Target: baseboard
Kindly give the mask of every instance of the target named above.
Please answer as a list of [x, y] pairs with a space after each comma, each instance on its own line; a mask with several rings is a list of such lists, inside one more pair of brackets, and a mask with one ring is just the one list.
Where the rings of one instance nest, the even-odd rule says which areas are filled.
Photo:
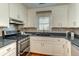
[[32, 54], [34, 54], [42, 56], [53, 56], [51, 55], [45, 54], [33, 52], [29, 52]]

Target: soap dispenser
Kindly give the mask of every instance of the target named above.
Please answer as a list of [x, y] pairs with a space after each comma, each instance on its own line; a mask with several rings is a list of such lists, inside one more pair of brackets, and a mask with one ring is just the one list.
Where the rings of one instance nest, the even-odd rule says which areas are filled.
[[71, 40], [74, 40], [74, 32], [71, 32]]

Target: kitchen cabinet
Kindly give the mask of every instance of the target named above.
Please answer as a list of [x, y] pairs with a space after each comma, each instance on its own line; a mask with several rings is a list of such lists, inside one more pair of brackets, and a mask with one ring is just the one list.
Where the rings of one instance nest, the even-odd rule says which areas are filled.
[[0, 3], [0, 26], [8, 27], [9, 25], [9, 20], [8, 7], [8, 3]]
[[[71, 56], [71, 42], [69, 40], [65, 39], [64, 40], [65, 44], [63, 45], [65, 52], [64, 50], [64, 55], [67, 56]], [[61, 43], [62, 43], [62, 42], [61, 41]]]
[[30, 42], [31, 47], [30, 45], [30, 51], [33, 52], [42, 54], [53, 55], [58, 56], [56, 55], [60, 56], [67, 55], [71, 55], [70, 51], [71, 53], [70, 46], [70, 42], [66, 41], [67, 40], [63, 38], [59, 38], [47, 37], [42, 37], [34, 36], [36, 37], [31, 37]]
[[17, 19], [18, 21], [19, 17], [18, 6], [18, 4], [16, 3], [10, 3], [9, 6], [9, 16], [10, 18]]
[[26, 26], [31, 27], [36, 27], [37, 25], [36, 26], [37, 22], [36, 13], [35, 9], [28, 9], [28, 25]]
[[69, 18], [68, 23], [69, 23], [69, 27], [79, 27], [79, 4], [70, 4], [69, 7], [69, 15], [68, 13]]
[[16, 42], [14, 42], [10, 44], [1, 48], [0, 49], [0, 56], [16, 56]]
[[53, 7], [53, 11], [54, 9], [53, 13], [52, 17], [53, 15], [53, 27], [67, 27], [68, 23], [67, 24], [68, 18], [68, 5], [64, 5], [62, 6], [57, 6]]
[[[33, 52], [42, 53], [41, 46], [41, 42], [40, 38], [36, 37], [30, 37], [30, 51]], [[37, 39], [38, 39], [38, 40], [37, 41]]]
[[72, 44], [71, 49], [71, 55], [74, 56], [79, 56], [79, 47], [76, 46]]
[[27, 25], [27, 8], [22, 4], [14, 3], [10, 3], [9, 6], [9, 15], [10, 13], [9, 17], [13, 19], [19, 20], [24, 22], [24, 27], [28, 26]]
[[19, 15], [20, 19], [19, 20], [23, 21], [24, 25], [24, 27], [27, 27], [27, 15], [28, 17], [27, 11], [28, 11], [26, 7], [22, 4], [19, 4], [18, 8], [19, 8], [18, 12], [19, 10]]
[[[48, 48], [47, 49], [49, 54], [49, 50], [51, 54], [51, 55], [56, 55], [61, 56], [65, 55], [63, 56], [71, 55], [71, 49], [70, 51], [71, 47], [71, 42], [67, 40], [64, 38], [47, 38], [46, 48], [47, 46]], [[51, 52], [52, 52], [53, 53], [51, 53]]]

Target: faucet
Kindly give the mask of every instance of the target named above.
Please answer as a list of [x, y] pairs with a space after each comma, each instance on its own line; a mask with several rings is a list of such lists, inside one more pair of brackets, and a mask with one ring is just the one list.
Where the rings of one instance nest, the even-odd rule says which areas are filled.
[[70, 31], [66, 31], [66, 38], [68, 39]]

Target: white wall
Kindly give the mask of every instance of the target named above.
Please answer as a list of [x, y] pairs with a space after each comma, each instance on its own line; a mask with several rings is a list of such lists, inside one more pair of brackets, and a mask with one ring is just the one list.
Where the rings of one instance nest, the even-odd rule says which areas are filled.
[[8, 3], [0, 3], [0, 26], [5, 26], [3, 27], [7, 26], [5, 27], [9, 26], [9, 13], [8, 9], [9, 11], [8, 7]]

